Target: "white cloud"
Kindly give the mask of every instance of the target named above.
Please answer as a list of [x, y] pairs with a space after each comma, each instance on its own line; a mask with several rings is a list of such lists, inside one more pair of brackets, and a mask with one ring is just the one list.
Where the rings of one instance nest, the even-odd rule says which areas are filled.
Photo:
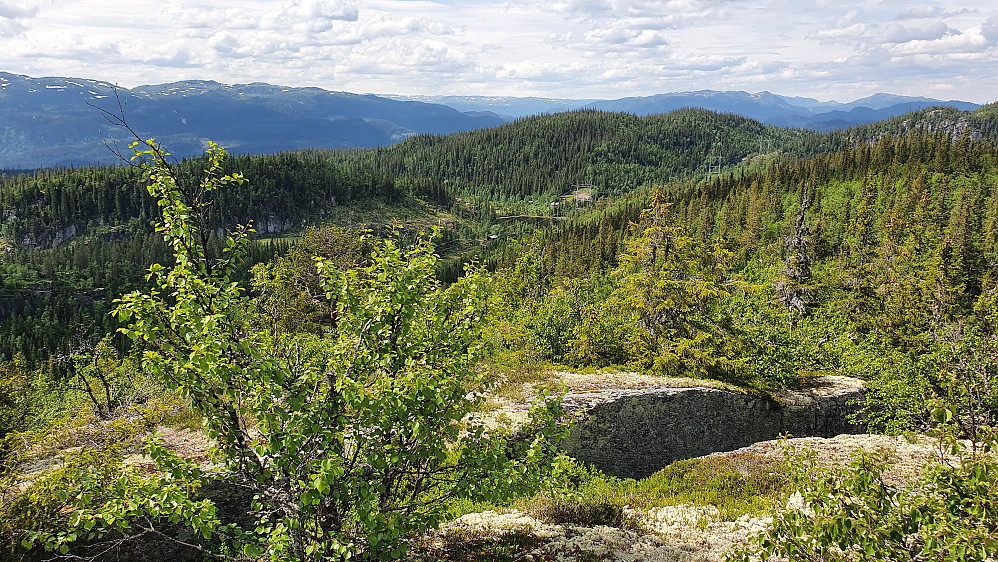
[[573, 49], [590, 52], [606, 52], [610, 51], [623, 52], [629, 52], [635, 49], [654, 49], [661, 50], [669, 45], [669, 41], [663, 32], [646, 29], [612, 28], [603, 28], [582, 32], [570, 32], [565, 34], [548, 36], [548, 42], [562, 47], [567, 46]]
[[749, 2], [726, 0], [216, 0], [130, 0], [81, 0], [56, 4], [53, 0], [0, 0], [0, 69], [35, 75], [81, 75], [131, 85], [197, 78], [233, 83], [253, 80], [361, 92], [504, 94], [574, 97], [617, 97], [683, 90], [714, 89], [768, 90], [784, 94], [845, 98], [887, 91], [906, 93], [960, 86], [956, 91], [974, 101], [991, 101], [998, 90], [998, 10], [985, 0], [964, 0], [958, 10], [930, 0], [756, 0]]
[[230, 31], [222, 31], [209, 38], [207, 42], [208, 46], [219, 53], [228, 54], [238, 53], [241, 46], [241, 42], [237, 36]]
[[747, 62], [746, 57], [726, 57], [714, 55], [685, 55], [687, 56], [674, 57], [670, 62], [670, 67], [688, 70], [694, 70], [705, 72], [719, 71], [743, 65]]
[[898, 15], [896, 19], [902, 20], [907, 19], [936, 19], [940, 17], [946, 17], [965, 14], [974, 13], [976, 10], [965, 8], [957, 10], [952, 10], [948, 11], [936, 5], [915, 5]]
[[616, 8], [615, 3], [610, 0], [562, 0], [564, 1], [542, 2], [542, 4], [546, 4], [549, 8], [555, 11], [575, 15], [584, 15], [589, 16], [613, 12]]
[[890, 47], [890, 53], [909, 53], [934, 55], [939, 56], [949, 54], [966, 54], [980, 51], [988, 47], [988, 42], [982, 34], [980, 27], [958, 32], [950, 33], [934, 39], [912, 40]]
[[34, 18], [40, 8], [39, 2], [31, 2], [24, 0], [0, 0], [0, 37], [18, 35], [26, 29], [28, 20]]
[[505, 78], [528, 79], [532, 81], [548, 82], [569, 80], [574, 78], [574, 74], [585, 70], [579, 62], [566, 65], [527, 60], [513, 63], [504, 63], [496, 73], [496, 77]]
[[868, 25], [861, 23], [856, 23], [843, 27], [814, 31], [814, 37], [818, 39], [827, 40], [854, 39], [863, 36], [868, 31]]
[[647, 26], [676, 27], [706, 18], [716, 13], [723, 2], [716, 0], [564, 0], [560, 1], [540, 0], [514, 0], [514, 4], [524, 8], [558, 14], [571, 20], [603, 22], [625, 20], [640, 22]]
[[325, 38], [330, 42], [342, 44], [355, 44], [380, 38], [429, 37], [436, 37], [453, 34], [455, 30], [445, 22], [433, 22], [424, 18], [408, 15], [400, 17], [391, 17], [380, 14], [373, 14], [367, 19], [362, 20], [357, 24], [344, 29], [341, 34], [333, 34]]
[[39, 3], [22, 0], [0, 0], [0, 18], [9, 19], [25, 19], [34, 17], [39, 8]]
[[784, 72], [787, 68], [787, 64], [775, 61], [746, 60], [731, 69], [734, 72], [744, 75], [752, 76], [756, 80], [761, 80], [768, 76]]
[[850, 10], [844, 15], [835, 23], [838, 28], [845, 28], [852, 25], [856, 23], [859, 18], [859, 12], [856, 9]]
[[881, 36], [883, 43], [904, 43], [917, 40], [924, 41], [929, 41], [938, 39], [950, 34], [958, 34], [957, 30], [952, 30], [944, 21], [938, 21], [919, 26], [909, 27], [893, 23], [886, 26]]
[[998, 44], [998, 16], [992, 16], [982, 25], [981, 32], [982, 35], [986, 40], [992, 44]]
[[290, 6], [283, 10], [282, 16], [292, 20], [311, 20], [326, 21], [331, 20], [354, 21], [358, 20], [358, 9], [355, 2], [339, 0], [305, 0], [292, 2]]

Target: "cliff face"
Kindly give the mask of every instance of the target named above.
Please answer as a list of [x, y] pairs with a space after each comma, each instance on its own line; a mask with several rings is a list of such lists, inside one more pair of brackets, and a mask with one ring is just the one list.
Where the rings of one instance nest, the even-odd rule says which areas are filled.
[[570, 393], [563, 399], [563, 407], [580, 418], [561, 445], [569, 455], [592, 464], [605, 472], [622, 477], [643, 478], [677, 460], [732, 450], [788, 434], [797, 437], [817, 436], [828, 437], [844, 433], [860, 433], [866, 428], [848, 422], [846, 416], [862, 407], [851, 402], [863, 399], [862, 381], [842, 377], [827, 377], [811, 390], [778, 394], [780, 403], [724, 390], [702, 387], [680, 388], [609, 389], [598, 392]]

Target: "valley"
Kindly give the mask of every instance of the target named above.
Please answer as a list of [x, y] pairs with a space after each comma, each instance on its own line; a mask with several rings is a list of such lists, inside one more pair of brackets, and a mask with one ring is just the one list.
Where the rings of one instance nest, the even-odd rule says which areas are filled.
[[[689, 108], [640, 116], [639, 105], [598, 107], [515, 119], [412, 102], [438, 130], [409, 121], [403, 139], [364, 149], [326, 140], [318, 147], [235, 144], [232, 156], [211, 145], [204, 155], [172, 159], [156, 143], [144, 145], [144, 166], [100, 164], [5, 173], [0, 179], [0, 427], [5, 461], [0, 532], [11, 554], [30, 561], [47, 549], [91, 557], [111, 542], [144, 534], [197, 558], [207, 552], [244, 559], [360, 556], [402, 559], [408, 551], [510, 560], [567, 553], [569, 536], [538, 542], [539, 533], [585, 533], [603, 524], [676, 560], [695, 560], [697, 531], [729, 532], [741, 522], [774, 532], [771, 541], [751, 543], [758, 554], [807, 524], [815, 540], [831, 537], [850, 548], [892, 549], [889, 540], [855, 546], [835, 526], [884, 516], [887, 537], [941, 532], [957, 545], [996, 544], [994, 517], [987, 512], [995, 458], [975, 448], [994, 441], [998, 396], [990, 382], [998, 359], [998, 152], [995, 104], [975, 108], [931, 107], [831, 132], [778, 126], [731, 113]], [[866, 400], [850, 412], [897, 450], [932, 438], [951, 445], [960, 462], [933, 465], [895, 487], [871, 487], [894, 461], [875, 449], [838, 473], [802, 454], [780, 465], [745, 454], [681, 459], [620, 477], [601, 470], [614, 462], [562, 452], [571, 441], [559, 378], [565, 371], [594, 382], [624, 376], [660, 382], [688, 376], [780, 417], [747, 425], [783, 424], [796, 396], [843, 376], [862, 381]], [[199, 84], [130, 89], [128, 111], [137, 121], [190, 88], [229, 98], [254, 97], [261, 124], [287, 99], [331, 113], [329, 92]], [[161, 140], [180, 157], [202, 152], [201, 136], [182, 136], [204, 108], [190, 99], [173, 102], [189, 123], [163, 125]], [[524, 384], [536, 395], [526, 425], [480, 420], [523, 396]], [[158, 433], [196, 435], [214, 448], [213, 458], [143, 441]], [[475, 526], [489, 512], [535, 518], [496, 535]], [[861, 513], [826, 497], [891, 498]], [[705, 559], [745, 559], [753, 553], [725, 548], [703, 550]], [[784, 508], [795, 491], [825, 520]], [[291, 136], [319, 144], [300, 124], [276, 118]], [[630, 450], [641, 461], [651, 432], [644, 428]], [[938, 508], [954, 493], [964, 493], [963, 512]], [[618, 555], [579, 546], [572, 559]], [[678, 525], [674, 505], [704, 519]], [[105, 95], [109, 85], [81, 81], [77, 87]], [[40, 458], [59, 467], [43, 474], [29, 470]], [[32, 167], [26, 148], [9, 168]], [[599, 441], [607, 428], [577, 423]], [[939, 553], [929, 540], [918, 547], [930, 559]], [[399, 104], [348, 95], [350, 103]], [[211, 495], [231, 484], [244, 495]], [[621, 412], [641, 401], [625, 392]], [[239, 518], [216, 508], [216, 503], [241, 509]], [[909, 513], [944, 513], [915, 523]], [[484, 548], [473, 556], [457, 543]]]
[[197, 80], [125, 88], [100, 80], [64, 77], [36, 77], [0, 72], [0, 104], [6, 116], [0, 128], [0, 170], [119, 164], [121, 160], [103, 145], [115, 146], [119, 155], [127, 152], [130, 134], [103, 118], [97, 108], [117, 113], [126, 109], [129, 121], [143, 138], [156, 137], [181, 158], [199, 155], [209, 140], [223, 144], [232, 154], [257, 154], [313, 148], [371, 148], [395, 145], [414, 135], [450, 133], [492, 127], [533, 116], [584, 110], [627, 113], [638, 116], [658, 115], [681, 109], [696, 109], [740, 115], [774, 127], [793, 127], [825, 132], [864, 125], [932, 107], [944, 107], [967, 112], [979, 106], [965, 101], [878, 94], [846, 103], [772, 94], [706, 90], [610, 100], [493, 96], [415, 96], [358, 94], [314, 88], [289, 87], [264, 83], [230, 84]]

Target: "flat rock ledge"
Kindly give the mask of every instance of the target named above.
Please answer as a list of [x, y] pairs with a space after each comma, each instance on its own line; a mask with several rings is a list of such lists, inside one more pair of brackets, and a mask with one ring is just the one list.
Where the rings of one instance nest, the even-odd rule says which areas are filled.
[[814, 386], [806, 390], [781, 392], [774, 401], [729, 390], [699, 386], [680, 388], [665, 386], [637, 388], [606, 388], [570, 392], [563, 397], [562, 407], [579, 418], [568, 436], [560, 445], [569, 455], [592, 464], [607, 473], [626, 478], [644, 478], [675, 461], [728, 451], [787, 435], [795, 437], [830, 437], [841, 434], [856, 434], [865, 431], [865, 425], [851, 423], [847, 416], [860, 410], [865, 391], [861, 380], [845, 377], [830, 376], [817, 380]]
[[[519, 511], [473, 513], [444, 524], [434, 533], [440, 545], [448, 534], [470, 538], [496, 538], [515, 531], [526, 532], [542, 540], [537, 546], [522, 554], [517, 560], [528, 562], [571, 562], [587, 560], [602, 560], [610, 562], [721, 562], [733, 547], [745, 544], [752, 537], [771, 526], [772, 518], [767, 514], [743, 515], [732, 521], [723, 519], [715, 506], [681, 504], [647, 509], [625, 508], [626, 514], [638, 521], [640, 532], [612, 527], [556, 524], [541, 520]], [[735, 451], [711, 455], [720, 457], [749, 454], [778, 459], [807, 450], [813, 451], [822, 465], [843, 467], [861, 451], [880, 451], [889, 453], [891, 460], [885, 479], [891, 485], [904, 486], [930, 462], [938, 458], [939, 450], [936, 441], [925, 438], [912, 442], [900, 437], [860, 434], [841, 434], [831, 438], [814, 437], [764, 441]], [[792, 494], [783, 509], [800, 509], [799, 494]]]

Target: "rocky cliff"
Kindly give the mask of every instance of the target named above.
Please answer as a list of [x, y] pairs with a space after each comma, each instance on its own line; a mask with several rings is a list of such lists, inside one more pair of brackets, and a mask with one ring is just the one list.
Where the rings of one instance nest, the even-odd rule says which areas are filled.
[[784, 392], [772, 400], [709, 387], [655, 387], [635, 389], [603, 389], [593, 392], [570, 392], [563, 398], [563, 407], [580, 418], [561, 445], [572, 456], [592, 464], [605, 472], [622, 477], [643, 478], [674, 461], [732, 450], [788, 434], [797, 437], [829, 437], [843, 433], [860, 433], [866, 428], [849, 422], [847, 416], [862, 407], [856, 403], [863, 398], [863, 382], [845, 377], [826, 377], [806, 391]]

